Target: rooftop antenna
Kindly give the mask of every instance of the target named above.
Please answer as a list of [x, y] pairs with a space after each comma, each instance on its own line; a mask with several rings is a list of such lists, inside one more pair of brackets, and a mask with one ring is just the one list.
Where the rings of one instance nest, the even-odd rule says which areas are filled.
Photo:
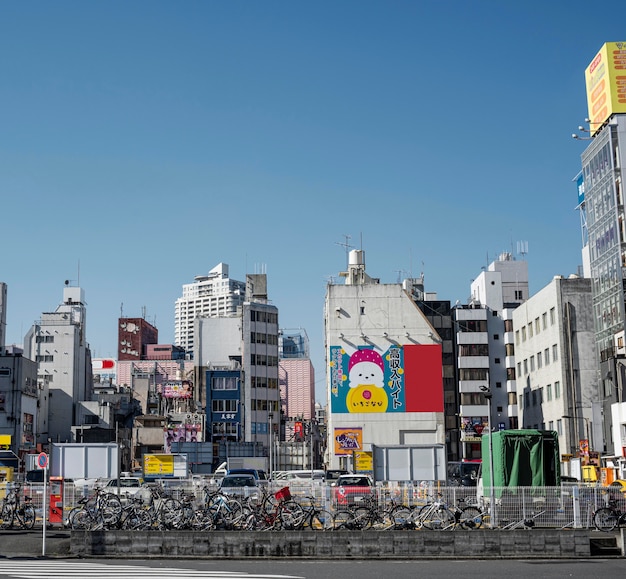
[[142, 319], [146, 320], [146, 306], [142, 306]]
[[123, 301], [120, 306], [120, 318], [124, 318], [123, 309]]
[[345, 248], [346, 256], [346, 267], [348, 267], [349, 263], [349, 250], [353, 248], [352, 244], [351, 246], [349, 242], [352, 236], [345, 234], [342, 236], [346, 239], [343, 243], [339, 242], [335, 242], [336, 244], [341, 246]]

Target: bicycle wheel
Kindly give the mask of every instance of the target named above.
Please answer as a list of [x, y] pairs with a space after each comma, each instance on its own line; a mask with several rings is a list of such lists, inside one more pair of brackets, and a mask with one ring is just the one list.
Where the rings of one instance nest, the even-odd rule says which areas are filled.
[[434, 507], [431, 505], [426, 505], [419, 511], [419, 518], [422, 522], [424, 528], [431, 530], [441, 530], [450, 528], [454, 524], [455, 520], [454, 514], [445, 507]]
[[602, 507], [596, 511], [593, 517], [593, 523], [598, 530], [605, 532], [611, 532], [617, 525], [619, 518], [618, 514], [611, 507]]
[[8, 504], [4, 503], [0, 512], [0, 529], [7, 529], [12, 527], [13, 523], [13, 514], [14, 516], [13, 510]]
[[309, 523], [310, 528], [313, 530], [330, 530], [334, 527], [332, 514], [324, 509], [320, 509], [314, 511], [311, 516]]
[[393, 523], [393, 527], [396, 529], [411, 529], [415, 526], [413, 522], [412, 511], [409, 507], [399, 506], [393, 509], [390, 514], [391, 519]]
[[336, 530], [351, 530], [356, 529], [356, 523], [354, 515], [351, 511], [339, 511], [334, 514], [333, 520], [333, 528]]
[[35, 509], [32, 504], [24, 504], [20, 509], [20, 514], [19, 516], [21, 525], [23, 529], [30, 530], [34, 527], [36, 516]]
[[461, 510], [459, 522], [460, 526], [464, 529], [471, 530], [479, 528], [482, 526], [483, 518], [481, 511], [477, 507], [471, 506], [467, 506]]
[[302, 526], [305, 516], [304, 510], [302, 508], [296, 501], [289, 501], [282, 504], [279, 510], [278, 517], [280, 520], [282, 529], [289, 530], [293, 530]]
[[354, 529], [363, 530], [370, 528], [372, 525], [374, 513], [367, 507], [358, 507], [352, 510], [353, 516], [353, 521]]
[[72, 530], [94, 530], [103, 527], [103, 520], [100, 513], [92, 513], [86, 509], [81, 509], [80, 511], [76, 512], [72, 519]]
[[162, 503], [160, 513], [160, 522], [165, 529], [173, 529], [177, 528], [181, 521], [183, 516], [182, 504], [177, 500], [172, 498], [168, 498]]

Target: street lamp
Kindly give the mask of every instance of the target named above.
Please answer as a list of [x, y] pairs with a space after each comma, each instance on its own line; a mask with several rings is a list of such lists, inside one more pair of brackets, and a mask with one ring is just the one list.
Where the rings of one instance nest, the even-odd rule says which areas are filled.
[[492, 392], [490, 388], [481, 384], [480, 389], [483, 393], [488, 405], [488, 420], [489, 442], [489, 459], [490, 479], [489, 490], [492, 528], [494, 528], [496, 524], [495, 504], [494, 493], [494, 468], [493, 453], [492, 432], [491, 419], [492, 409], [491, 405], [492, 399]]

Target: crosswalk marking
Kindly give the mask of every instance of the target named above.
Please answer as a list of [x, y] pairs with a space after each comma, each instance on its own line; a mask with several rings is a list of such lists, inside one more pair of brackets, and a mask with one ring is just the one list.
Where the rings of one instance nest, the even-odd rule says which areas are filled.
[[2, 559], [0, 563], [0, 577], [5, 576], [26, 579], [71, 579], [87, 577], [91, 579], [113, 579], [122, 576], [131, 576], [135, 579], [154, 579], [165, 578], [169, 579], [186, 578], [225, 579], [303, 579], [299, 577], [273, 574], [263, 574], [227, 571], [208, 571], [180, 568], [151, 567], [138, 565], [111, 565], [99, 563], [64, 561], [52, 561], [20, 560]]

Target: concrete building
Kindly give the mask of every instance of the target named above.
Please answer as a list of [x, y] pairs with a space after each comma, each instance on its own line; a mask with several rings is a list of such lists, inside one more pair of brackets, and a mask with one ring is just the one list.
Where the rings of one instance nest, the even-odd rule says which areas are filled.
[[574, 276], [566, 279], [557, 275], [550, 283], [517, 308], [513, 314], [518, 403], [520, 427], [554, 430], [558, 433], [561, 453], [576, 456], [582, 454], [589, 458], [589, 451], [606, 452], [602, 433], [602, 414], [597, 356], [595, 352], [591, 280]]
[[211, 315], [196, 317], [194, 332], [196, 337], [193, 352], [198, 390], [204, 397], [200, 399], [200, 404], [205, 406], [207, 414], [207, 430], [214, 440], [230, 440], [261, 445], [267, 450], [277, 432], [280, 419], [280, 397], [278, 385], [278, 309], [268, 301], [266, 274], [249, 274], [246, 281], [245, 300], [235, 311], [218, 316]]
[[383, 284], [366, 273], [364, 253], [361, 249], [349, 252], [348, 271], [340, 273], [346, 284], [327, 284], [324, 318], [327, 365], [327, 393], [328, 397], [327, 436], [328, 444], [326, 462], [328, 468], [352, 468], [353, 451], [372, 451], [372, 446], [411, 445], [445, 445], [441, 341], [434, 328], [401, 284]]
[[37, 363], [19, 354], [0, 353], [0, 436], [5, 435], [10, 437], [7, 449], [19, 456], [36, 450], [36, 430], [38, 415]]
[[[511, 253], [503, 253], [495, 260], [472, 282], [470, 299], [467, 305], [460, 305], [455, 308], [455, 319], [458, 362], [462, 455], [463, 459], [481, 459], [480, 443], [482, 432], [487, 430], [490, 423], [493, 430], [518, 429], [517, 386], [516, 381], [513, 324], [513, 311], [529, 297], [527, 262], [513, 259]], [[491, 394], [491, 405], [487, 400]]]
[[590, 277], [592, 281], [593, 310], [596, 350], [600, 363], [600, 380], [604, 422], [602, 439], [606, 442], [607, 455], [626, 457], [626, 405], [624, 396], [626, 348], [625, 336], [626, 322], [626, 233], [624, 191], [622, 168], [626, 166], [626, 106], [617, 100], [621, 85], [623, 72], [623, 43], [610, 42], [603, 45], [585, 71], [588, 106], [589, 128], [584, 135], [573, 135], [589, 142], [581, 157], [582, 169], [577, 179], [583, 246], [582, 252], [585, 277]]
[[37, 430], [38, 442], [46, 443], [50, 439], [54, 442], [72, 442], [72, 425], [78, 425], [76, 411], [77, 402], [90, 400], [93, 380], [91, 354], [86, 338], [86, 303], [83, 290], [79, 287], [71, 287], [67, 281], [63, 291], [63, 301], [54, 312], [43, 313], [41, 319], [30, 328], [24, 339], [24, 356], [38, 363], [38, 375], [40, 418]]
[[243, 304], [245, 298], [246, 284], [229, 278], [229, 264], [221, 263], [209, 271], [208, 275], [198, 275], [193, 283], [183, 285], [182, 289], [183, 295], [175, 301], [175, 336], [174, 343], [183, 348], [189, 355], [193, 354], [195, 341], [194, 326], [197, 317], [228, 317], [237, 313], [237, 308]]
[[118, 360], [122, 361], [129, 360], [139, 360], [146, 359], [147, 349], [149, 345], [154, 345], [158, 344], [158, 330], [143, 318], [124, 318], [118, 319]]

